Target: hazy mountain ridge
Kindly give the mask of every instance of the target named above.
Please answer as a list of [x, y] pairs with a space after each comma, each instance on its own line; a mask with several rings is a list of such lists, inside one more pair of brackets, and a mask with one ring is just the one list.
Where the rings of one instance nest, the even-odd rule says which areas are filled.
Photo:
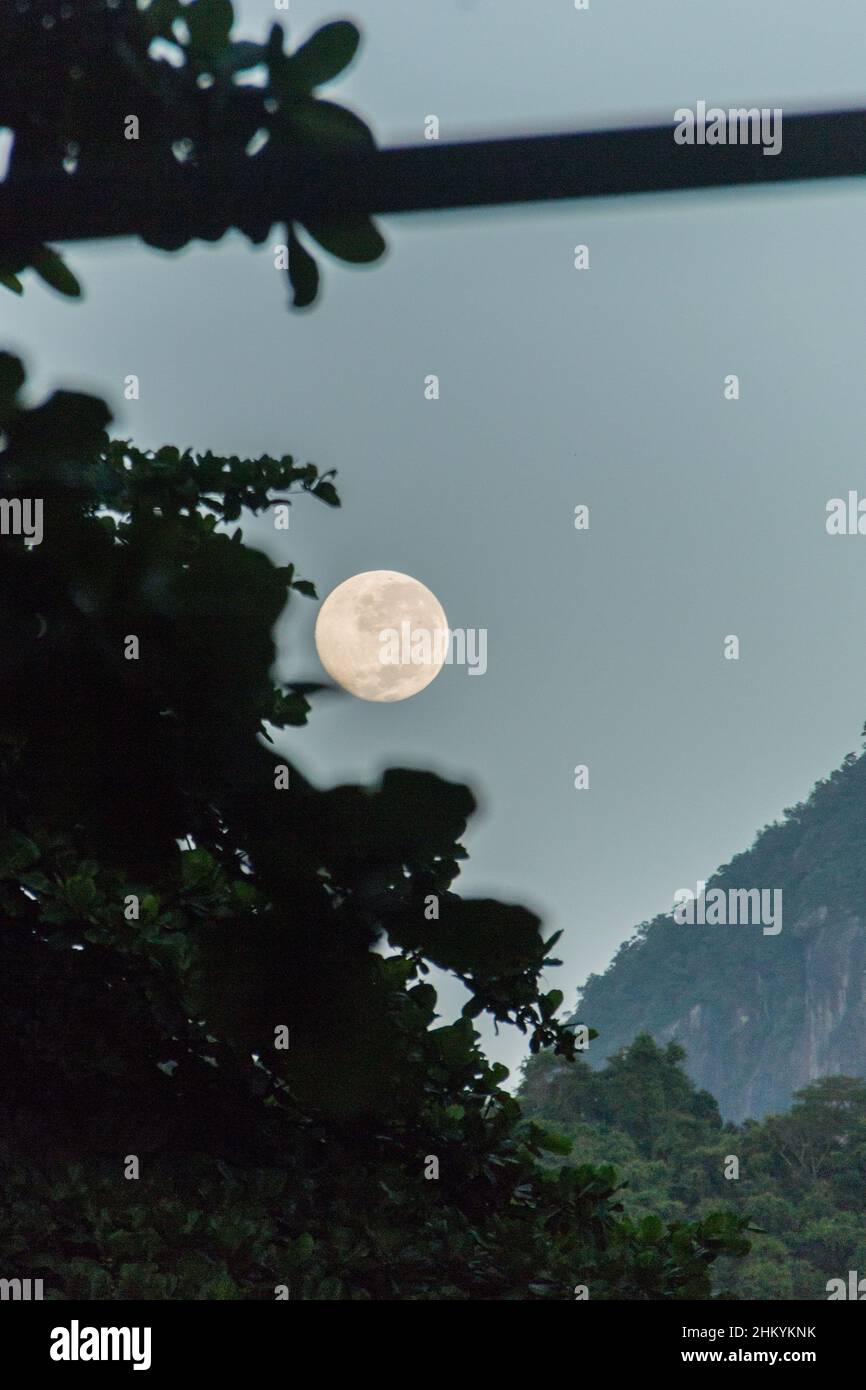
[[753, 846], [707, 879], [707, 888], [783, 890], [783, 930], [776, 936], [763, 933], [760, 925], [678, 925], [670, 912], [641, 925], [601, 976], [590, 976], [582, 993], [578, 1016], [600, 1033], [589, 1046], [588, 1061], [596, 1067], [643, 1031], [663, 1043], [675, 1038], [687, 1051], [686, 1069], [698, 1085], [715, 1095], [725, 1118], [737, 1120], [787, 1108], [794, 1092], [822, 1075], [866, 1076], [866, 756], [849, 754], [837, 770], [816, 785], [807, 801], [785, 811], [783, 819], [761, 830]]

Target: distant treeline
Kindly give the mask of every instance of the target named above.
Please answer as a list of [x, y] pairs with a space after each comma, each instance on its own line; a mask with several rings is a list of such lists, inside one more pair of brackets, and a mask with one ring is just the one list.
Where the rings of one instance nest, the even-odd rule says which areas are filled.
[[686, 1053], [676, 1042], [662, 1048], [644, 1033], [597, 1071], [581, 1060], [570, 1066], [545, 1053], [527, 1062], [521, 1097], [525, 1115], [555, 1127], [574, 1142], [570, 1156], [555, 1161], [568, 1164], [613, 1163], [624, 1186], [619, 1194], [628, 1217], [638, 1220], [653, 1212], [667, 1221], [699, 1220], [718, 1210], [752, 1217], [751, 1254], [738, 1260], [722, 1259], [715, 1264], [714, 1293], [746, 1299], [827, 1299], [829, 1280], [866, 1275], [866, 1228], [863, 1217], [866, 1170], [866, 1082], [843, 1076], [826, 1077], [798, 1092], [790, 1112], [739, 1125], [723, 1124], [715, 1098], [694, 1086], [682, 1068]]

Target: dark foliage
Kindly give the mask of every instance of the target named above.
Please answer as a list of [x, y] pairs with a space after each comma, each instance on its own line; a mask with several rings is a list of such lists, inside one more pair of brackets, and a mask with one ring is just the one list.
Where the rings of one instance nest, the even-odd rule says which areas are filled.
[[[301, 1299], [564, 1298], [581, 1282], [597, 1297], [705, 1297], [715, 1256], [743, 1248], [739, 1223], [635, 1227], [621, 1220], [615, 1173], [607, 1165], [548, 1169], [541, 1155], [569, 1146], [522, 1116], [502, 1066], [484, 1059], [471, 1019], [483, 1012], [567, 1060], [574, 1038], [556, 1019], [563, 995], [538, 987], [553, 944], [527, 909], [454, 894], [472, 793], [429, 773], [390, 769], [376, 786], [318, 790], [276, 748], [282, 729], [305, 724], [316, 686], [273, 683], [273, 626], [286, 605], [316, 595], [313, 584], [246, 545], [236, 521], [282, 500], [340, 504], [332, 474], [285, 456], [244, 460], [111, 440], [103, 401], [61, 390], [36, 406], [25, 401], [22, 363], [0, 354], [0, 493], [7, 508], [37, 498], [44, 507], [44, 538], [30, 547], [12, 525], [0, 537], [0, 1179], [9, 1197], [0, 1214], [0, 1259], [5, 1273], [41, 1273], [53, 1298], [272, 1298], [280, 1285]], [[140, 116], [142, 156], [205, 163], [217, 143], [243, 151], [262, 127], [272, 141], [368, 140], [358, 119], [312, 95], [352, 57], [358, 36], [351, 24], [331, 24], [290, 55], [276, 24], [265, 44], [233, 43], [228, 0], [89, 1], [75, 6], [23, 3], [0, 11], [0, 122], [16, 132], [10, 180], [47, 168], [62, 177], [109, 177], [112, 162], [132, 157], [122, 129], [127, 113]], [[19, 244], [2, 228], [3, 280], [16, 291], [28, 266], [63, 293], [78, 287], [53, 250]], [[227, 230], [170, 219], [156, 198], [140, 235], [166, 250]], [[380, 254], [379, 236], [367, 225], [307, 229], [332, 253], [357, 262]], [[431, 965], [463, 980], [470, 997], [459, 1021], [438, 1027]], [[290, 271], [298, 303], [315, 295], [315, 268], [293, 233]], [[174, 48], [177, 67], [151, 51], [155, 38]], [[238, 85], [236, 74], [261, 68], [262, 86]], [[240, 218], [234, 224], [258, 241], [268, 230]], [[132, 1154], [141, 1176], [124, 1176]]]

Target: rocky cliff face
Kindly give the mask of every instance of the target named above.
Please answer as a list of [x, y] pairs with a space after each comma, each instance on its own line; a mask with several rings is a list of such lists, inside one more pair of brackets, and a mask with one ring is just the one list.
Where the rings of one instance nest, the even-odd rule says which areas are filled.
[[672, 914], [643, 925], [602, 976], [589, 978], [576, 1016], [599, 1031], [587, 1054], [596, 1067], [644, 1030], [661, 1043], [676, 1039], [687, 1051], [686, 1068], [697, 1084], [714, 1094], [725, 1118], [737, 1121], [788, 1108], [793, 1093], [824, 1074], [866, 1075], [866, 759], [849, 755], [839, 770], [817, 786], [807, 802], [786, 812], [784, 820], [762, 831], [751, 850], [735, 858], [708, 881], [707, 890], [763, 887], [783, 890], [783, 930], [776, 936], [764, 935], [760, 925], [680, 925]]

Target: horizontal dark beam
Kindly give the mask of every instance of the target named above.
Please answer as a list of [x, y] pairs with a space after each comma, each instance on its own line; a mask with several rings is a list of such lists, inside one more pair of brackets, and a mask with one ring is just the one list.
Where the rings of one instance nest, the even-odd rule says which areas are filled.
[[153, 165], [130, 144], [129, 161], [96, 179], [59, 172], [0, 184], [0, 239], [4, 241], [60, 241], [139, 234], [153, 220], [154, 208], [171, 209], [172, 217], [196, 236], [216, 235], [252, 211], [260, 220], [348, 219], [364, 213], [398, 213], [690, 189], [750, 185], [857, 176], [866, 174], [866, 109], [784, 116], [782, 149], [777, 155], [765, 154], [761, 145], [677, 145], [672, 125], [448, 143], [360, 152], [297, 153], [210, 164], [206, 171], [175, 163]]
[[779, 155], [765, 155], [759, 145], [676, 145], [673, 121], [669, 125], [518, 138], [384, 151], [381, 182], [376, 184], [376, 211], [385, 212], [503, 204], [866, 175], [866, 109], [789, 116], [782, 121], [783, 141]]

